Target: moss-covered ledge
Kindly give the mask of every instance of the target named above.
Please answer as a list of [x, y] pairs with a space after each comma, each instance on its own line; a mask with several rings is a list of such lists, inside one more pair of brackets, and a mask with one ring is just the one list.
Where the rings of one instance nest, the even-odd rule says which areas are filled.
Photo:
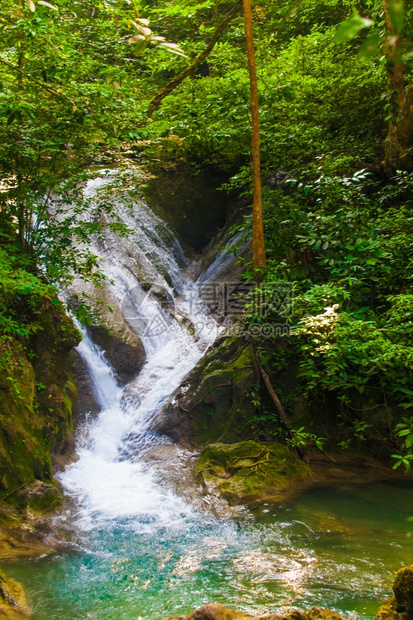
[[52, 455], [70, 457], [74, 448], [72, 436], [72, 401], [77, 393], [72, 381], [71, 371], [73, 361], [72, 350], [80, 340], [79, 333], [61, 307], [46, 304], [38, 318], [39, 329], [29, 342], [10, 340], [3, 344], [2, 359], [9, 361], [0, 367], [0, 500], [14, 503], [16, 490], [35, 480], [52, 483]]

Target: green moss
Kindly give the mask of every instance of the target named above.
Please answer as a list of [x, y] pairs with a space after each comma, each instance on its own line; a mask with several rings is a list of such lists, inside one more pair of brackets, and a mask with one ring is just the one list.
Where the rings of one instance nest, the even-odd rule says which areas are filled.
[[231, 503], [247, 502], [274, 497], [288, 496], [307, 480], [310, 472], [306, 465], [297, 459], [287, 447], [276, 442], [261, 443], [253, 441], [245, 441], [234, 444], [213, 444], [207, 447], [201, 455], [196, 468], [197, 479], [211, 492], [217, 492]]

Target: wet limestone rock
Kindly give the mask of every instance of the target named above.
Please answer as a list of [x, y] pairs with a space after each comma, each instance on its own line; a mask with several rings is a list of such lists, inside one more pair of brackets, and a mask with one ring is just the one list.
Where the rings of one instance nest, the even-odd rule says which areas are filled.
[[0, 569], [0, 617], [5, 620], [20, 620], [29, 617], [30, 613], [27, 604], [25, 595], [22, 586], [17, 582], [9, 578]]
[[232, 444], [211, 444], [202, 453], [196, 466], [196, 476], [206, 492], [220, 495], [231, 504], [247, 503], [270, 500], [275, 501], [285, 501], [311, 484], [312, 480], [310, 469], [301, 461], [285, 446], [276, 442], [261, 443], [253, 441], [245, 441]]
[[108, 359], [123, 385], [131, 381], [139, 372], [145, 363], [146, 355], [141, 341], [137, 334], [131, 330], [126, 326], [122, 326], [122, 329], [108, 328], [104, 326], [92, 326], [90, 329], [92, 340], [104, 350]]
[[[73, 286], [73, 292], [77, 295], [86, 294], [92, 310], [93, 323], [88, 329], [91, 339], [104, 350], [107, 358], [118, 376], [120, 383], [125, 385], [137, 375], [146, 361], [146, 356], [142, 342], [138, 334], [134, 331], [133, 326], [123, 315], [122, 308], [112, 294], [108, 287], [98, 288], [89, 283], [77, 282]], [[82, 365], [77, 362], [76, 367], [77, 380], [80, 381], [80, 397], [82, 398], [84, 391], [81, 386], [89, 380], [82, 370]], [[85, 407], [81, 401], [79, 407], [81, 414]], [[77, 301], [74, 297], [71, 302], [76, 306]], [[91, 408], [93, 413], [93, 403]]]
[[193, 612], [186, 615], [167, 618], [166, 620], [344, 620], [344, 617], [336, 611], [327, 610], [317, 607], [307, 611], [296, 610], [290, 613], [284, 614], [272, 614], [258, 617], [254, 617], [229, 609], [218, 603], [210, 603]]
[[154, 429], [169, 436], [175, 441], [191, 446], [202, 446], [218, 442], [235, 442], [251, 437], [251, 420], [256, 412], [250, 394], [253, 387], [259, 381], [255, 374], [253, 354], [250, 345], [241, 338], [221, 338], [206, 354], [174, 395], [169, 405], [156, 420]]
[[100, 411], [100, 407], [94, 394], [93, 384], [86, 364], [77, 350], [74, 350], [74, 359], [73, 376], [77, 391], [77, 398], [73, 408], [73, 423], [75, 428], [76, 428], [85, 421], [85, 416], [88, 414], [96, 415]]
[[413, 565], [400, 569], [397, 573], [393, 585], [394, 596], [390, 598], [380, 607], [375, 620], [411, 620], [413, 617]]

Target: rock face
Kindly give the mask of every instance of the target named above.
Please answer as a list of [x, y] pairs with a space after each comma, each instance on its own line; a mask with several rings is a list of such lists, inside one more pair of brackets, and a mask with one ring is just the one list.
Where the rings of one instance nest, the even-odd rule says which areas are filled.
[[27, 606], [26, 598], [22, 587], [19, 583], [9, 578], [0, 569], [0, 616], [5, 620], [21, 620], [31, 615]]
[[72, 400], [77, 395], [71, 374], [71, 369], [73, 360], [72, 349], [79, 341], [79, 334], [71, 320], [65, 316], [63, 309], [51, 305], [45, 305], [39, 317], [40, 330], [26, 346], [16, 341], [7, 343], [8, 349], [1, 352], [10, 359], [7, 367], [0, 371], [0, 500], [16, 501], [15, 491], [21, 486], [37, 479], [49, 483], [52, 479], [52, 462], [51, 455], [62, 455], [66, 458], [73, 453], [72, 424]]
[[287, 447], [276, 442], [259, 443], [254, 441], [246, 441], [233, 444], [211, 444], [203, 452], [196, 467], [197, 479], [203, 486], [206, 492], [220, 495], [231, 504], [247, 503], [267, 500], [284, 501], [292, 497], [311, 483], [311, 473], [308, 467], [293, 454]]
[[181, 387], [175, 394], [171, 403], [155, 423], [155, 429], [166, 434], [176, 441], [192, 446], [202, 446], [217, 442], [235, 442], [251, 436], [251, 419], [255, 413], [255, 407], [252, 402], [251, 391], [258, 380], [255, 373], [252, 349], [240, 338], [225, 338], [217, 342], [189, 375]]
[[273, 614], [257, 617], [253, 617], [240, 612], [231, 610], [220, 604], [216, 603], [211, 603], [193, 612], [183, 616], [170, 617], [164, 620], [345, 620], [342, 615], [335, 611], [327, 610], [317, 607], [307, 611], [301, 611], [297, 610], [287, 614]]
[[413, 565], [400, 569], [397, 573], [393, 585], [394, 596], [386, 601], [379, 610], [375, 620], [411, 620], [413, 617]]

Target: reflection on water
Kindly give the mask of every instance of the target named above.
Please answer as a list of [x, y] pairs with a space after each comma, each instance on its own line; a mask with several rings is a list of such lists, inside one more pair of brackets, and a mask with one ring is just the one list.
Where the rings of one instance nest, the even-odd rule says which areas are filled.
[[88, 534], [84, 542], [88, 546], [59, 556], [6, 567], [10, 575], [21, 580], [26, 588], [37, 620], [95, 618], [101, 620], [157, 619], [186, 612], [210, 601], [216, 601], [253, 614], [319, 605], [344, 611], [349, 618], [372, 619], [380, 602], [389, 592], [394, 571], [411, 561], [413, 549], [413, 488], [381, 483], [367, 486], [344, 484], [339, 488], [308, 491], [288, 507], [266, 504], [254, 509], [254, 514], [237, 520], [222, 520], [203, 515], [193, 515], [182, 521], [181, 529], [169, 530], [165, 528], [145, 534], [135, 531], [133, 518]]

